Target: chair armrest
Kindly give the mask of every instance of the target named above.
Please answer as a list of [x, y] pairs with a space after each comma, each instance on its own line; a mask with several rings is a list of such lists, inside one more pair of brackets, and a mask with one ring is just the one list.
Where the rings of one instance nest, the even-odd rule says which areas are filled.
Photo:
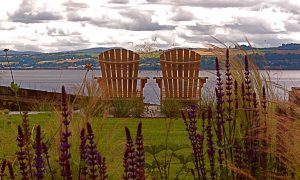
[[151, 78], [148, 77], [139, 77], [136, 79], [146, 80], [146, 81]]
[[201, 80], [205, 80], [209, 77], [153, 77], [153, 79], [158, 80], [170, 80], [181, 79], [185, 79], [190, 80], [188, 79], [199, 80], [197, 79]]
[[153, 77], [154, 80], [155, 78], [157, 85], [158, 83], [158, 85], [161, 90], [162, 86], [162, 79], [164, 78], [160, 77]]

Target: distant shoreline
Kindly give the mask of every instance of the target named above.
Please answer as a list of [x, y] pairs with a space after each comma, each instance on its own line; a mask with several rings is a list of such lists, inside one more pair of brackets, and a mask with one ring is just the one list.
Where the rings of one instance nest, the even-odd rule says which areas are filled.
[[[75, 69], [71, 68], [12, 68], [13, 72], [15, 70], [85, 70], [85, 68], [73, 68]], [[271, 69], [257, 69], [260, 70], [287, 70], [285, 71], [292, 70], [300, 70], [299, 68], [291, 68], [287, 69], [277, 68], [273, 68]], [[147, 71], [161, 71], [161, 69], [145, 69], [141, 68], [138, 70]], [[3, 70], [8, 70], [8, 71], [11, 69], [5, 68], [0, 68], [1, 72]], [[93, 70], [100, 70], [100, 68], [93, 68]], [[200, 69], [203, 70], [216, 70], [214, 69]]]

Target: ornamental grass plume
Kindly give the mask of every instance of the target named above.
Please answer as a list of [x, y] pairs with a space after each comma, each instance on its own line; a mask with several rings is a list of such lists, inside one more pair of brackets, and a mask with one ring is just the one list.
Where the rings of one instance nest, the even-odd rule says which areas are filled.
[[41, 129], [39, 124], [36, 129], [36, 135], [34, 145], [35, 153], [34, 160], [34, 164], [35, 170], [34, 175], [37, 180], [40, 180], [44, 178], [44, 163], [42, 155], [43, 151], [43, 146], [41, 140]]
[[69, 137], [71, 136], [71, 132], [69, 131], [70, 119], [70, 111], [68, 111], [67, 102], [67, 96], [64, 85], [63, 87], [62, 85], [62, 92], [61, 101], [62, 107], [63, 127], [61, 132], [60, 143], [60, 164], [62, 169], [61, 170], [61, 176], [67, 179], [72, 179], [72, 174], [70, 166], [70, 162], [71, 156], [70, 150]]
[[25, 150], [26, 140], [25, 142], [25, 137], [22, 130], [21, 126], [19, 124], [18, 129], [17, 144], [19, 149], [16, 154], [19, 163], [19, 167], [22, 177], [23, 180], [28, 179], [28, 167], [26, 163], [26, 162], [28, 159], [27, 151]]
[[50, 158], [47, 145], [44, 143], [42, 143], [43, 149], [43, 153], [45, 156], [45, 160], [46, 158], [47, 165], [49, 169], [49, 172], [51, 176], [51, 179], [54, 180], [54, 174], [51, 167], [50, 161], [49, 157]]

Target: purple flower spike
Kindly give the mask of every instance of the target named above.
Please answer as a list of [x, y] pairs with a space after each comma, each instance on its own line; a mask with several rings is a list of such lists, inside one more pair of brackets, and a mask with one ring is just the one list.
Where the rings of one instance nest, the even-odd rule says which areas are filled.
[[87, 173], [88, 175], [87, 169], [88, 169], [85, 162], [87, 161], [87, 155], [88, 157], [87, 150], [88, 150], [87, 147], [87, 136], [85, 134], [85, 129], [83, 128], [80, 133], [80, 141], [81, 139], [80, 148], [80, 159], [79, 176], [82, 178], [87, 179]]
[[37, 180], [43, 179], [44, 177], [44, 164], [42, 155], [43, 151], [43, 146], [41, 142], [41, 129], [39, 125], [38, 124], [36, 131], [36, 135], [34, 147], [35, 151], [35, 155], [34, 160], [35, 161], [34, 165], [36, 170], [34, 174]]
[[126, 127], [125, 126], [126, 138], [127, 138], [127, 142], [125, 146], [125, 150], [123, 162], [124, 170], [123, 179], [127, 180], [130, 179], [134, 179], [136, 178], [135, 165], [135, 150], [133, 146], [133, 142], [131, 137], [129, 129]]
[[7, 163], [7, 164], [9, 172], [10, 179], [13, 180], [15, 179], [15, 175], [14, 170], [12, 166], [12, 164], [9, 160]]
[[144, 168], [145, 162], [144, 147], [142, 131], [142, 124], [143, 123], [139, 122], [137, 131], [136, 140], [136, 151], [135, 155], [136, 159], [135, 158], [136, 168], [136, 175], [138, 179], [145, 179], [145, 172]]
[[100, 180], [104, 180], [107, 179], [108, 176], [106, 172], [107, 168], [106, 166], [105, 157], [102, 157], [100, 153], [97, 153], [97, 159], [99, 171], [99, 178]]
[[6, 166], [7, 162], [6, 159], [3, 159], [1, 164], [0, 175], [0, 179], [4, 179], [2, 178], [6, 176], [5, 171]]
[[62, 168], [61, 171], [61, 176], [68, 179], [72, 179], [72, 174], [70, 166], [70, 159], [71, 157], [69, 140], [68, 140], [71, 135], [71, 133], [68, 128], [68, 127], [70, 123], [70, 112], [68, 111], [67, 102], [67, 96], [64, 85], [63, 87], [62, 85], [62, 94], [61, 99], [62, 109], [63, 123], [64, 127], [62, 129], [60, 143], [60, 164]]
[[212, 111], [210, 107], [208, 107], [208, 114], [206, 130], [207, 142], [207, 153], [209, 158], [210, 166], [211, 179], [216, 179], [215, 165], [214, 158], [215, 152], [213, 140], [212, 127]]
[[89, 172], [89, 178], [94, 179], [96, 179], [98, 177], [97, 170], [97, 163], [98, 165], [97, 154], [98, 154], [96, 145], [94, 141], [94, 137], [95, 137], [93, 132], [92, 127], [90, 123], [87, 123], [87, 133], [88, 143], [87, 145], [88, 149], [87, 153], [88, 153], [87, 159], [87, 163], [89, 167], [88, 166]]
[[19, 149], [16, 154], [17, 154], [17, 158], [19, 163], [19, 168], [21, 172], [22, 176], [22, 179], [27, 179], [28, 172], [27, 163], [26, 165], [27, 155], [27, 151], [25, 149], [26, 142], [25, 139], [21, 126], [18, 126], [18, 133], [17, 140]]

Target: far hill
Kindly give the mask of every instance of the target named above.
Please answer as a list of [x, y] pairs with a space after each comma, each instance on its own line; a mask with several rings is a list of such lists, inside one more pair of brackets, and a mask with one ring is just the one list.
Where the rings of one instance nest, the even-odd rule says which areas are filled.
[[[97, 55], [102, 52], [116, 47], [96, 47], [94, 48], [84, 49], [69, 51], [46, 53], [31, 51], [14, 51], [12, 50], [8, 51], [8, 58], [13, 69], [83, 69], [86, 64], [92, 64], [95, 69], [100, 68], [97, 58]], [[290, 44], [283, 44], [278, 47], [258, 48], [254, 48], [250, 46], [242, 45], [231, 50], [231, 54], [239, 55], [241, 53], [240, 48], [247, 52], [249, 58], [254, 60], [260, 68], [279, 69], [283, 70], [294, 69], [300, 69], [300, 44], [292, 43]], [[153, 53], [140, 53], [141, 60], [140, 65], [141, 70], [160, 70], [159, 56], [162, 50]], [[214, 59], [216, 54], [216, 50], [203, 48], [199, 49], [193, 49], [201, 55], [201, 69], [214, 69]], [[9, 69], [8, 63], [5, 57], [5, 52], [0, 51], [0, 69]]]

